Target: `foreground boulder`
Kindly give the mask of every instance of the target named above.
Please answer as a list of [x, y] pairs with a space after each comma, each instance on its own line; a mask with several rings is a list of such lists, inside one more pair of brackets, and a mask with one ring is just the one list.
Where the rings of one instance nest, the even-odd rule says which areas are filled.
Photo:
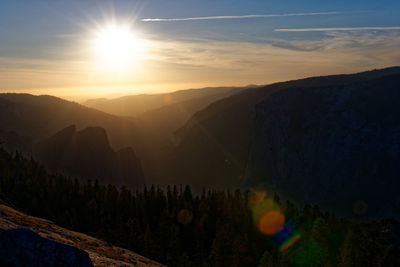
[[[163, 265], [142, 256], [134, 252], [115, 246], [93, 237], [63, 228], [50, 221], [40, 218], [29, 216], [21, 212], [4, 205], [0, 205], [0, 266], [73, 266], [87, 266], [104, 267], [113, 266], [134, 267], [162, 267]], [[83, 260], [82, 255], [90, 257], [89, 265]], [[54, 260], [53, 256], [55, 256], [56, 261], [55, 265], [49, 264]]]
[[4, 230], [0, 229], [0, 265], [11, 266], [73, 266], [80, 267], [93, 266], [90, 258], [87, 252], [72, 246], [54, 241], [40, 236], [33, 231], [27, 228]]

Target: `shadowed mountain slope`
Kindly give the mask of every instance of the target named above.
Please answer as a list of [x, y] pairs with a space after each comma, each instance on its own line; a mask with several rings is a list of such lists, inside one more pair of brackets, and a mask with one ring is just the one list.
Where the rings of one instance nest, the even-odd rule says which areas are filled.
[[[362, 127], [363, 123], [379, 124], [368, 128], [373, 136], [386, 136], [384, 147], [374, 139], [364, 140], [362, 133], [354, 131], [352, 139], [344, 139], [343, 134], [330, 137], [336, 140], [316, 148], [310, 140], [309, 149], [328, 149], [335, 150], [344, 142], [351, 142], [348, 154], [335, 154], [335, 158], [350, 161], [346, 166], [352, 170], [341, 179], [358, 180], [361, 174], [354, 175], [362, 164], [370, 165], [367, 155], [377, 153], [374, 157], [382, 157], [378, 160], [387, 164], [391, 168], [378, 167], [373, 179], [378, 179], [382, 176], [390, 176], [397, 173], [395, 161], [399, 155], [392, 154], [392, 160], [386, 161], [385, 158], [393, 152], [397, 142], [393, 135], [381, 135], [396, 130], [397, 125], [393, 118], [398, 110], [396, 102], [400, 101], [397, 92], [400, 87], [398, 78], [400, 67], [379, 70], [350, 75], [338, 75], [312, 78], [275, 84], [261, 88], [251, 89], [221, 100], [214, 103], [194, 115], [187, 124], [176, 133], [177, 147], [164, 158], [165, 165], [159, 170], [167, 170], [164, 179], [178, 183], [188, 182], [199, 187], [207, 185], [225, 188], [242, 186], [255, 187], [261, 184], [268, 185], [268, 179], [280, 181], [269, 168], [278, 161], [280, 170], [290, 169], [295, 178], [297, 172], [301, 178], [297, 181], [307, 187], [309, 175], [300, 175], [304, 166], [288, 160], [282, 160], [275, 154], [269, 154], [268, 163], [253, 150], [258, 148], [263, 153], [268, 153], [266, 145], [261, 142], [274, 142], [288, 157], [297, 153], [296, 148], [304, 142], [302, 133], [294, 130], [286, 133], [291, 139], [290, 143], [285, 143], [279, 139], [279, 129], [290, 121], [298, 125], [307, 126], [308, 136], [320, 142], [324, 139], [324, 133], [320, 130], [328, 118], [328, 110], [335, 110], [336, 101], [327, 101], [342, 92], [358, 91], [343, 108], [351, 117], [354, 112], [351, 108], [364, 107], [358, 110], [359, 116], [347, 121], [336, 122], [338, 127]], [[323, 168], [327, 175], [335, 180], [337, 170], [341, 166], [338, 161], [330, 162], [331, 156], [322, 152], [317, 154], [309, 173]], [[294, 111], [277, 113], [273, 121], [274, 128], [268, 127], [269, 132], [260, 132], [260, 119], [264, 128], [272, 122], [268, 120], [263, 122], [259, 114], [260, 109], [259, 105], [263, 105], [264, 116], [273, 116], [276, 109], [280, 110], [291, 107]], [[359, 149], [357, 138], [361, 138], [366, 144], [360, 153], [355, 152]], [[372, 189], [377, 181], [366, 179], [364, 186]], [[327, 96], [320, 95], [301, 93], [320, 89]], [[314, 106], [323, 106], [318, 116], [312, 112]], [[326, 188], [314, 187], [308, 190], [321, 190], [320, 194], [324, 195]], [[280, 94], [286, 94], [277, 101], [271, 102]], [[394, 182], [392, 178], [386, 177], [392, 182], [379, 182], [388, 185]], [[294, 183], [291, 189], [302, 188]], [[278, 139], [273, 139], [268, 133], [273, 133]], [[384, 184], [379, 194], [384, 194]], [[387, 119], [392, 117], [392, 122], [388, 124]], [[282, 188], [278, 187], [274, 188], [279, 192]], [[306, 193], [299, 189], [298, 194]], [[370, 158], [375, 164], [377, 159]], [[369, 90], [369, 84], [375, 88]], [[162, 177], [163, 171], [157, 174]], [[296, 101], [302, 101], [302, 106]], [[311, 119], [313, 123], [306, 124]]]
[[398, 104], [400, 100], [400, 73], [364, 82], [359, 82], [341, 86], [291, 88], [280, 91], [256, 106], [255, 117], [255, 136], [250, 159], [248, 163], [246, 182], [249, 186], [259, 186], [264, 185], [279, 192], [284, 196], [302, 203], [316, 203], [323, 208], [346, 216], [361, 215], [368, 218], [396, 216], [399, 220], [400, 208], [400, 197], [398, 191], [400, 184], [398, 177], [400, 169], [400, 108]]
[[196, 112], [201, 110], [217, 100], [228, 97], [246, 89], [247, 88], [213, 88], [215, 92], [208, 92], [208, 89], [199, 89], [197, 91], [206, 90], [208, 94], [203, 96], [191, 98], [191, 99], [163, 106], [159, 108], [151, 110], [139, 115], [138, 117], [141, 121], [145, 121], [147, 126], [155, 133], [159, 134], [160, 138], [168, 142], [166, 144], [175, 145], [175, 140], [171, 139], [174, 132], [185, 124]]

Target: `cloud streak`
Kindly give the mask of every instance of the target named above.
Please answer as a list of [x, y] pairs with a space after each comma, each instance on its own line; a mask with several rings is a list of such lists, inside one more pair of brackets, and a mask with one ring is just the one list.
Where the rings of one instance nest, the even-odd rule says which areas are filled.
[[283, 17], [306, 16], [314, 16], [331, 15], [335, 15], [343, 13], [341, 12], [315, 12], [313, 13], [298, 13], [276, 14], [254, 14], [250, 15], [228, 16], [211, 16], [199, 17], [177, 18], [149, 18], [141, 19], [142, 22], [167, 22], [188, 21], [192, 21], [211, 20], [215, 20], [238, 19], [247, 19], [262, 18]]
[[282, 29], [276, 29], [273, 31], [280, 32], [317, 32], [338, 31], [381, 31], [396, 30], [400, 30], [400, 27], [339, 27], [335, 28], [300, 28], [288, 29], [290, 28]]

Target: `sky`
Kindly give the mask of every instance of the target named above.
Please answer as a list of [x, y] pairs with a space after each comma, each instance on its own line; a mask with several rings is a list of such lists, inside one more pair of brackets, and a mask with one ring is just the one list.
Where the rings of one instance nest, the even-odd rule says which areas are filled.
[[[0, 5], [0, 92], [14, 92], [55, 95], [71, 99], [81, 99], [93, 97], [111, 97], [126, 94], [153, 93], [210, 86], [241, 86], [251, 84], [264, 84], [312, 76], [356, 72], [378, 68], [400, 65], [400, 0], [337, 0], [333, 1], [295, 0], [217, 0], [148, 0], [136, 1], [118, 0], [114, 1], [72, 0], [67, 1], [1, 0]], [[118, 56], [129, 63], [129, 67], [120, 72], [115, 69], [99, 67], [99, 58], [105, 58], [93, 49], [97, 34], [110, 25], [127, 25], [135, 37], [136, 53], [129, 56]]]

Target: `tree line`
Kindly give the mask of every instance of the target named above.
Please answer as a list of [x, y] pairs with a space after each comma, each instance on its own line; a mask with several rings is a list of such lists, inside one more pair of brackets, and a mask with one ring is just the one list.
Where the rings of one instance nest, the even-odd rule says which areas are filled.
[[31, 159], [25, 158], [18, 152], [11, 154], [0, 148], [0, 199], [31, 215], [40, 217], [53, 221], [63, 227], [95, 236], [115, 245], [123, 247], [170, 266], [360, 266], [400, 266], [400, 247], [392, 221], [384, 220], [378, 222], [360, 223], [337, 218], [333, 214], [321, 212], [318, 206], [306, 205], [300, 208], [288, 201], [282, 204], [277, 194], [272, 197], [274, 205], [279, 206], [287, 224], [296, 229], [299, 239], [282, 251], [277, 245], [277, 235], [264, 235], [257, 227], [252, 208], [254, 192], [237, 190], [233, 192], [204, 189], [200, 195], [193, 195], [189, 186], [174, 185], [163, 188], [153, 185], [141, 188], [133, 192], [124, 187], [120, 188], [110, 185], [100, 185], [96, 180], [82, 183], [75, 179], [58, 174], [49, 174], [43, 166]]

